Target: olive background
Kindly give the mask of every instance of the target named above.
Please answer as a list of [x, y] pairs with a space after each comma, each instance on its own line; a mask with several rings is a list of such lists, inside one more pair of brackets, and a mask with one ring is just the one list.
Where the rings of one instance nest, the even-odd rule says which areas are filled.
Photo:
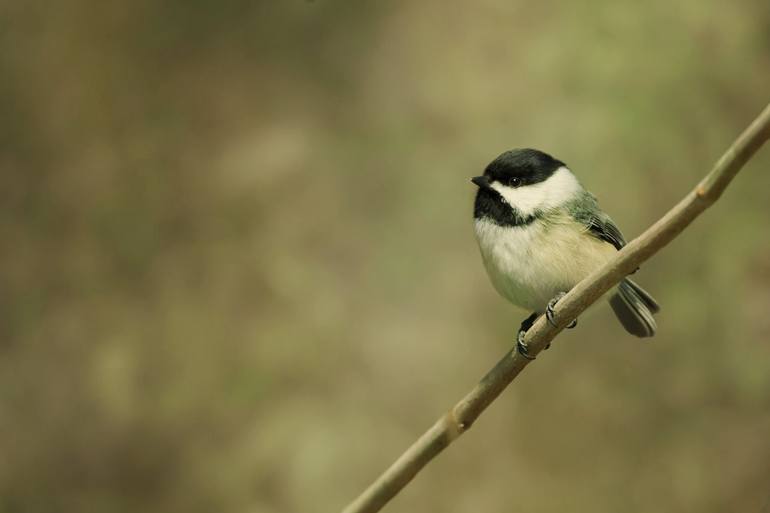
[[[565, 160], [631, 240], [686, 194], [770, 98], [770, 3], [764, 0], [527, 2], [359, 1], [133, 0], [49, 2], [0, 2], [0, 512], [288, 512], [341, 510], [510, 349], [519, 322], [527, 315], [498, 297], [486, 278], [472, 233], [473, 176], [503, 150], [536, 147]], [[770, 511], [770, 148], [762, 150], [715, 205], [635, 275], [663, 306], [657, 338], [643, 342], [625, 334], [606, 305], [597, 306], [524, 372], [462, 439], [435, 460], [387, 507], [387, 511], [531, 511], [535, 512]]]

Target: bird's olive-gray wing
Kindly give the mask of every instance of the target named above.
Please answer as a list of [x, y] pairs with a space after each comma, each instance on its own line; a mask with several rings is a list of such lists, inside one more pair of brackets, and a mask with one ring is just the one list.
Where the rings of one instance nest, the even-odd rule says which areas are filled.
[[593, 196], [587, 193], [587, 196], [574, 206], [572, 210], [572, 214], [575, 219], [586, 227], [589, 233], [597, 238], [609, 243], [619, 250], [627, 244], [620, 230], [614, 223], [611, 218], [600, 209], [596, 200]]
[[608, 216], [605, 215], [601, 217], [590, 217], [588, 224], [588, 228], [590, 233], [600, 239], [612, 244], [616, 249], [620, 250], [626, 243], [625, 239], [620, 231], [614, 223]]

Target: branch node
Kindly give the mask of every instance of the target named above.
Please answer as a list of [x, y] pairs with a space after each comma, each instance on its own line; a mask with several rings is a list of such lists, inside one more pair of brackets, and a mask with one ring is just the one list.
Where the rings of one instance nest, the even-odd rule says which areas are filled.
[[450, 443], [464, 433], [467, 427], [466, 423], [462, 421], [458, 421], [456, 417], [453, 409], [447, 412], [445, 416], [445, 424], [447, 427], [446, 437]]

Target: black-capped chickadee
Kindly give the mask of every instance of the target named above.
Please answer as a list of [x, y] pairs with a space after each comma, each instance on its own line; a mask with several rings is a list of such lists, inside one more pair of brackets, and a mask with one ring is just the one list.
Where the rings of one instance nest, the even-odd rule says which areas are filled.
[[[557, 301], [576, 284], [610, 259], [625, 243], [622, 234], [607, 214], [600, 209], [594, 196], [586, 191], [564, 163], [543, 152], [532, 149], [517, 149], [503, 153], [487, 166], [483, 175], [471, 179], [478, 188], [474, 205], [475, 232], [485, 267], [495, 289], [513, 304], [534, 312], [521, 324], [517, 338], [519, 353], [530, 359], [523, 336], [539, 315], [544, 313], [553, 325], [552, 310]], [[652, 337], [656, 332], [656, 323], [652, 315], [660, 310], [657, 302], [637, 284], [626, 277], [614, 290], [608, 301], [627, 332], [640, 337]], [[576, 319], [567, 327], [575, 327]]]

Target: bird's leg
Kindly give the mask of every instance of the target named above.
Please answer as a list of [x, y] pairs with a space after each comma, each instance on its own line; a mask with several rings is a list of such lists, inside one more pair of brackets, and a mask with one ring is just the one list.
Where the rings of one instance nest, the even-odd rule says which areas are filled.
[[[558, 301], [562, 299], [566, 294], [565, 292], [560, 292], [553, 298], [549, 302], [546, 309], [546, 317], [550, 324], [554, 327], [558, 327], [553, 318], [554, 313], [553, 310]], [[566, 327], [568, 329], [573, 329], [577, 324], [577, 319], [573, 319]]]
[[530, 360], [534, 360], [536, 358], [534, 356], [530, 356], [528, 351], [528, 347], [524, 340], [526, 332], [531, 328], [538, 316], [537, 312], [534, 312], [521, 323], [519, 330], [517, 334], [517, 351], [525, 358]]

